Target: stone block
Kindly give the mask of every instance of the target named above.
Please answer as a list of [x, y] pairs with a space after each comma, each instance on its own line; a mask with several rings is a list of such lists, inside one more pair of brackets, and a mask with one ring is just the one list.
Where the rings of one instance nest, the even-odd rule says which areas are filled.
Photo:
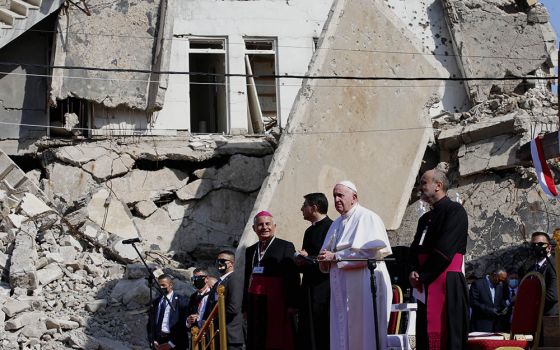
[[[134, 249], [130, 244], [122, 244], [122, 240], [118, 239], [112, 243], [110, 248], [111, 252], [117, 256], [122, 260], [128, 262], [132, 262], [137, 259], [138, 259], [138, 255]], [[142, 255], [142, 248], [137, 245], [137, 248]]]
[[90, 302], [86, 302], [85, 307], [86, 311], [93, 313], [105, 310], [107, 306], [107, 301], [104, 299], [99, 299]]
[[464, 177], [489, 170], [497, 170], [514, 167], [520, 165], [521, 161], [516, 157], [516, 152], [519, 147], [520, 136], [514, 135], [501, 135], [489, 139], [464, 145], [458, 150], [459, 168], [460, 175]]
[[[144, 278], [146, 277], [148, 272], [147, 272], [146, 268], [143, 264], [139, 263], [141, 264], [128, 264], [126, 267], [125, 277], [123, 278], [130, 279], [139, 279]], [[152, 264], [148, 264], [148, 267], [153, 271], [156, 267], [156, 265]]]
[[135, 209], [138, 214], [143, 218], [147, 218], [148, 217], [154, 212], [158, 209], [158, 208], [153, 201], [145, 200], [144, 200], [135, 204]]
[[8, 221], [11, 225], [12, 227], [16, 228], [20, 228], [23, 222], [23, 221], [27, 219], [25, 216], [16, 214], [9, 214], [8, 217]]
[[460, 147], [461, 145], [475, 142], [490, 138], [498, 135], [515, 133], [516, 129], [515, 121], [519, 113], [526, 114], [526, 112], [516, 112], [506, 115], [492, 118], [487, 120], [483, 123], [477, 124], [469, 124], [465, 126], [458, 126], [453, 128], [442, 130], [438, 137], [438, 142], [441, 147], [447, 150], [454, 150]]
[[77, 252], [74, 246], [61, 246], [58, 248], [59, 254], [63, 259], [63, 263], [69, 263], [73, 262], [76, 258]]
[[166, 205], [166, 209], [171, 220], [175, 221], [176, 220], [183, 220], [187, 213], [188, 208], [189, 209], [190, 205], [179, 200], [175, 200]]
[[177, 196], [180, 200], [187, 201], [185, 200], [199, 199], [205, 196], [209, 192], [213, 189], [213, 182], [205, 179], [198, 179], [188, 184], [177, 191]]
[[107, 186], [111, 187], [117, 197], [125, 203], [135, 203], [144, 200], [157, 200], [163, 196], [168, 196], [182, 187], [187, 184], [188, 178], [187, 174], [179, 170], [166, 168], [155, 171], [149, 171], [134, 169], [125, 176], [107, 181]]
[[127, 207], [119, 200], [114, 196], [109, 196], [110, 194], [108, 190], [103, 188], [96, 192], [92, 197], [87, 206], [87, 214], [89, 219], [107, 232], [117, 235], [122, 238], [125, 239], [138, 237], [138, 232], [132, 220], [132, 215]]
[[134, 164], [134, 160], [127, 154], [120, 155], [111, 151], [110, 153], [102, 155], [102, 156], [83, 165], [82, 168], [93, 176], [97, 181], [105, 181], [108, 179], [125, 174], [131, 169]]
[[2, 310], [6, 316], [10, 317], [10, 318], [22, 312], [30, 309], [31, 307], [31, 303], [27, 301], [13, 300], [11, 300], [6, 302], [2, 308]]
[[47, 260], [47, 264], [54, 263], [60, 263], [58, 264], [64, 263], [64, 259], [60, 253], [47, 252], [45, 255], [45, 257]]
[[5, 325], [4, 329], [8, 331], [14, 331], [22, 328], [26, 325], [30, 324], [34, 324], [38, 320], [45, 319], [45, 314], [40, 312], [28, 312], [17, 316], [9, 320], [5, 321]]
[[47, 205], [40, 199], [34, 195], [30, 193], [26, 193], [21, 201], [19, 206], [22, 212], [24, 212], [27, 216], [31, 217], [47, 212], [51, 211], [55, 211]]
[[157, 244], [161, 250], [166, 251], [170, 249], [172, 241], [177, 233], [181, 228], [182, 220], [177, 220], [173, 221], [166, 210], [162, 208], [158, 208], [151, 216], [145, 219], [138, 218], [134, 218], [134, 221], [139, 231], [143, 233], [143, 238], [150, 243]]
[[67, 203], [71, 203], [80, 199], [88, 195], [97, 185], [91, 175], [80, 168], [59, 163], [53, 163], [47, 166], [48, 180], [43, 182], [45, 194], [52, 200], [57, 195], [63, 197]]
[[24, 326], [20, 333], [21, 334], [30, 339], [40, 339], [42, 336], [47, 330], [47, 328], [44, 321], [42, 320], [35, 320], [32, 324], [28, 324]]
[[51, 263], [44, 268], [38, 271], [37, 272], [37, 277], [41, 285], [47, 285], [52, 282], [64, 276], [63, 270], [61, 269], [57, 263]]
[[35, 264], [38, 258], [35, 246], [35, 240], [37, 232], [35, 226], [30, 222], [22, 224], [22, 225], [14, 241], [14, 248], [12, 254], [9, 274], [10, 278], [10, 284], [12, 288], [18, 287], [28, 289], [36, 289], [38, 286]]
[[76, 251], [81, 252], [83, 249], [81, 242], [71, 235], [68, 234], [64, 236], [59, 240], [59, 245], [62, 246], [69, 246], [73, 247]]
[[45, 322], [47, 329], [53, 329], [69, 330], [76, 329], [80, 327], [80, 324], [77, 322], [63, 319], [47, 318]]
[[150, 301], [149, 294], [149, 289], [147, 285], [147, 281], [143, 279], [138, 279], [134, 280], [120, 280], [115, 286], [111, 292], [111, 298], [117, 300], [125, 305], [134, 302], [138, 304], [144, 305]]

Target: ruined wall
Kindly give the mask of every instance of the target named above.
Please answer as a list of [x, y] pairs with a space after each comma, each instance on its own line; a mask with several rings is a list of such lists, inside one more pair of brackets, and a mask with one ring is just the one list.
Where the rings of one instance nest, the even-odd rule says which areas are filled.
[[[541, 132], [556, 132], [558, 128], [558, 98], [547, 91], [532, 89], [523, 95], [511, 94], [489, 96], [486, 102], [476, 105], [469, 112], [450, 114], [433, 120], [437, 140], [426, 153], [422, 171], [433, 167], [441, 160], [449, 162], [451, 184], [450, 197], [455, 200], [460, 198], [469, 216], [469, 234], [467, 252], [467, 275], [480, 276], [498, 266], [504, 267], [510, 271], [516, 271], [529, 256], [526, 244], [534, 231], [552, 232], [553, 228], [560, 227], [560, 205], [557, 199], [548, 198], [539, 187], [532, 163], [526, 159], [520, 159], [517, 150]], [[413, 191], [400, 228], [389, 233], [392, 245], [410, 246], [415, 232], [418, 219], [422, 212], [417, 194]], [[558, 177], [558, 163], [551, 159], [550, 164]]]
[[[556, 37], [549, 21], [548, 14], [542, 3], [529, 7], [525, 1], [503, 0], [482, 1], [478, 0], [444, 0], [447, 22], [453, 37], [452, 43], [460, 62], [460, 66], [465, 77], [510, 77], [545, 74], [553, 74], [551, 69], [557, 62], [551, 59], [556, 53], [555, 43]], [[522, 80], [508, 82], [490, 81], [474, 81], [466, 82], [467, 90], [472, 101], [481, 102], [485, 100], [492, 89], [505, 92], [515, 91]]]
[[[42, 159], [45, 177], [41, 179], [41, 187], [60, 212], [70, 217], [77, 229], [99, 241], [107, 242], [107, 246], [113, 246], [123, 239], [143, 236], [147, 249], [165, 252], [174, 251], [179, 260], [187, 263], [209, 256], [222, 249], [236, 247], [258, 191], [266, 174], [274, 143], [264, 138], [234, 138], [202, 136], [189, 139], [122, 139], [83, 143], [72, 145], [42, 143]], [[135, 252], [117, 246], [116, 251], [122, 258], [131, 260]]]
[[163, 56], [168, 52], [163, 47], [167, 43], [162, 39], [165, 34], [167, 0], [157, 1], [127, 0], [115, 2], [96, 0], [87, 2], [92, 16], [87, 15], [75, 6], [70, 6], [67, 11], [60, 13], [57, 25], [57, 32], [53, 63], [58, 66], [127, 69], [140, 70], [140, 72], [120, 72], [73, 69], [54, 69], [53, 73], [57, 78], [52, 80], [50, 101], [55, 105], [57, 99], [64, 99], [70, 96], [90, 100], [109, 108], [124, 106], [128, 108], [152, 111], [161, 109], [163, 102], [163, 91], [158, 91], [166, 86], [165, 77], [148, 72], [166, 70], [167, 59]]
[[22, 154], [32, 152], [37, 149], [32, 145], [34, 141], [43, 136], [47, 135], [48, 131], [44, 126], [48, 124], [47, 114], [48, 110], [47, 100], [48, 72], [49, 54], [56, 14], [53, 14], [35, 27], [33, 31], [27, 32], [0, 50], [0, 61], [6, 63], [14, 62], [16, 64], [3, 64], [0, 68], [4, 73], [0, 75], [0, 121], [4, 124], [0, 124], [0, 148], [10, 154]]

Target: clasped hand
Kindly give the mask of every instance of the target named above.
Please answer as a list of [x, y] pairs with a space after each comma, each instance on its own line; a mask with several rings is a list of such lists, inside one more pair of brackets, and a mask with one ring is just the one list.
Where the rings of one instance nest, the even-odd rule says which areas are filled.
[[317, 260], [321, 262], [332, 262], [336, 261], [336, 254], [333, 252], [325, 250], [322, 250], [319, 255], [318, 254]]

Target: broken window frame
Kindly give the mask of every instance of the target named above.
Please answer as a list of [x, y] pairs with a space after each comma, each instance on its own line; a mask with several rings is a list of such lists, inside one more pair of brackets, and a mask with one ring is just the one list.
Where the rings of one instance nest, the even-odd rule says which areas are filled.
[[[244, 56], [247, 57], [250, 55], [272, 55], [274, 58], [274, 74], [278, 76], [278, 49], [277, 45], [278, 41], [277, 37], [264, 37], [247, 36], [243, 37], [244, 47]], [[264, 125], [263, 132], [265, 132], [275, 126], [281, 126], [280, 98], [279, 78], [274, 78], [274, 84], [276, 111], [276, 120], [269, 125]], [[270, 43], [271, 49], [258, 49], [248, 48], [248, 43]], [[248, 119], [250, 133], [253, 129], [257, 134], [260, 130], [260, 122], [255, 122], [258, 118], [254, 119], [252, 126], [251, 123], [252, 117], [250, 115]], [[248, 78], [247, 81], [248, 98], [250, 98], [250, 94], [251, 84], [255, 86], [258, 85], [254, 83], [254, 78]], [[264, 123], [260, 104], [259, 100], [259, 107], [260, 121]], [[250, 73], [246, 66], [246, 73], [254, 74], [252, 67]], [[248, 110], [250, 109], [250, 102], [248, 99]]]
[[[193, 35], [189, 36], [185, 36], [188, 42], [187, 61], [188, 59], [189, 72], [191, 69], [190, 54], [219, 54], [224, 56], [224, 71], [227, 75], [229, 71], [228, 42], [228, 38], [225, 36], [200, 36]], [[225, 76], [223, 85], [225, 94], [224, 99], [225, 115], [223, 116], [225, 123], [225, 128], [221, 131], [218, 130], [218, 126], [216, 126], [216, 131], [210, 132], [202, 132], [205, 134], [220, 134], [224, 133], [229, 134], [231, 125], [230, 116], [229, 77]], [[190, 97], [191, 87], [191, 75], [188, 76], [189, 96], [189, 131], [192, 133], [200, 133], [198, 132], [193, 132], [193, 126], [192, 121], [193, 117], [192, 110], [192, 102]], [[197, 46], [207, 44], [209, 47], [204, 48], [198, 47], [191, 48], [192, 43], [196, 43]], [[212, 48], [213, 45], [221, 46], [223, 48]]]

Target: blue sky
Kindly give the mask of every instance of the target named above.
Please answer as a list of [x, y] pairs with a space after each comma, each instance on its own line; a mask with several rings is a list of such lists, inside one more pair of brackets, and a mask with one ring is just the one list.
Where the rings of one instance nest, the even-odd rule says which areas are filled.
[[[560, 32], [560, 0], [541, 0], [540, 2], [546, 7], [549, 13], [550, 17], [550, 21], [556, 32], [557, 37], [560, 38], [559, 32]], [[553, 91], [556, 95], [557, 91], [557, 86], [553, 86]], [[558, 75], [558, 67], [556, 67], [556, 75]], [[558, 39], [557, 40], [557, 48], [558, 46]]]

